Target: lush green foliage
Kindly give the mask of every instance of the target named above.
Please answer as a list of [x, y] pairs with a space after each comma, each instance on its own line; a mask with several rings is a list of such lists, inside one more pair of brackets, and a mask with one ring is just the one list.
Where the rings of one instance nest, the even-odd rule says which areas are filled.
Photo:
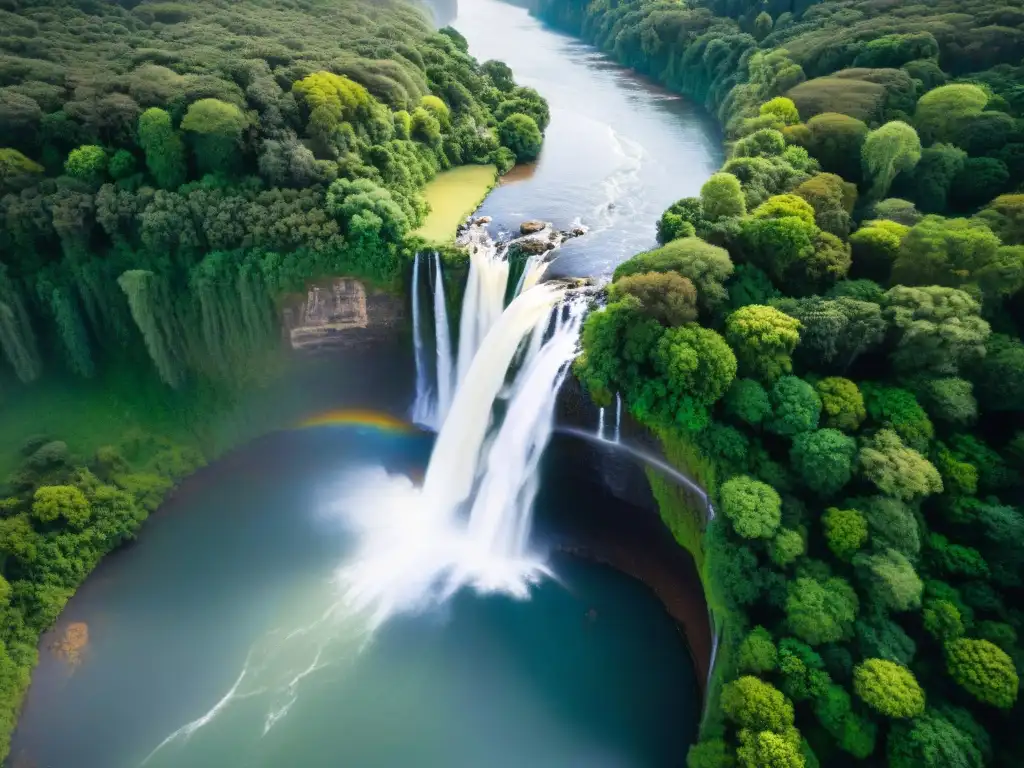
[[507, 67], [496, 61], [482, 67], [468, 55], [461, 35], [433, 30], [424, 9], [399, 1], [332, 0], [283, 8], [249, 0], [227, 7], [197, 3], [125, 5], [41, 0], [0, 11], [4, 28], [18, 20], [0, 46], [0, 240], [4, 271], [0, 292], [0, 348], [22, 382], [36, 379], [45, 367], [63, 367], [88, 377], [115, 360], [147, 355], [170, 386], [225, 369], [267, 331], [266, 312], [278, 294], [330, 273], [349, 273], [383, 284], [397, 284], [414, 242], [408, 238], [429, 211], [421, 190], [440, 170], [471, 163], [509, 168], [512, 161], [536, 157], [549, 116], [546, 103], [534, 90], [516, 86]]
[[122, 445], [101, 447], [88, 461], [70, 454], [66, 443], [39, 436], [26, 441], [21, 452], [22, 465], [7, 482], [6, 495], [0, 502], [4, 517], [0, 522], [0, 552], [3, 558], [3, 575], [0, 579], [0, 603], [5, 619], [0, 636], [0, 725], [0, 748], [6, 753], [20, 700], [28, 686], [30, 672], [36, 661], [39, 634], [50, 627], [80, 582], [90, 573], [104, 555], [133, 538], [140, 525], [175, 483], [204, 463], [201, 455], [192, 450], [133, 432]]
[[882, 659], [867, 659], [854, 669], [854, 689], [859, 697], [870, 707], [886, 717], [903, 719], [917, 716], [925, 711], [925, 694], [911, 671], [893, 662]]
[[[720, 515], [705, 526], [702, 542], [677, 527], [694, 503], [661, 490], [657, 499], [677, 538], [696, 554], [721, 642], [700, 744], [691, 751], [691, 766], [884, 763], [896, 766], [1011, 766], [1024, 764], [1018, 680], [1023, 664], [1024, 517], [1019, 510], [1024, 466], [1024, 194], [1024, 100], [1021, 96], [1024, 13], [987, 0], [910, 5], [857, 0], [797, 3], [709, 0], [695, 2], [540, 0], [540, 16], [586, 38], [624, 63], [705, 104], [725, 128], [730, 157], [700, 195], [672, 203], [657, 225], [660, 243], [684, 242], [687, 253], [714, 246], [728, 252], [730, 271], [710, 302], [696, 279], [663, 256], [656, 269], [690, 277], [698, 291], [699, 323], [723, 334], [737, 359], [739, 376], [699, 431], [658, 433], [672, 458], [706, 486]], [[750, 676], [758, 677], [795, 703], [793, 724], [737, 718], [736, 690], [755, 690]], [[643, 357], [644, 339], [637, 334], [617, 352], [583, 341], [587, 367], [618, 368]], [[772, 504], [737, 506], [737, 490], [758, 481], [772, 487], [782, 503], [776, 524]], [[766, 712], [780, 709], [757, 689]]]
[[781, 501], [777, 493], [769, 486], [750, 477], [738, 476], [723, 484], [721, 491], [723, 512], [732, 523], [737, 533], [744, 538], [772, 538], [781, 520]]
[[981, 701], [1003, 709], [1011, 708], [1018, 697], [1019, 679], [1012, 660], [1001, 648], [986, 640], [962, 638], [953, 640], [946, 645], [946, 654], [949, 671], [954, 680], [966, 690]]

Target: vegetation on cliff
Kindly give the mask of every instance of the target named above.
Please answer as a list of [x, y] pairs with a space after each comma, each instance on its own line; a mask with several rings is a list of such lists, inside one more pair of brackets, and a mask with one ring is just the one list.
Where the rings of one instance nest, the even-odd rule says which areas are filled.
[[541, 0], [540, 15], [594, 42], [619, 60], [705, 103], [721, 120], [730, 145], [729, 159], [697, 196], [673, 203], [658, 224], [660, 246], [619, 266], [605, 307], [587, 318], [577, 373], [599, 403], [620, 393], [634, 416], [661, 437], [669, 458], [690, 470], [709, 490], [718, 514], [698, 542], [694, 505], [662, 483], [653, 483], [663, 514], [678, 539], [696, 553], [721, 641], [701, 740], [688, 754], [690, 768], [883, 764], [902, 766], [1016, 766], [1024, 762], [1019, 681], [1023, 670], [1024, 520], [1021, 510], [1024, 433], [1024, 235], [1020, 230], [1024, 113], [1019, 95], [1024, 13], [989, 2], [903, 6], [866, 2], [776, 3]]
[[346, 272], [384, 283], [395, 281], [414, 242], [408, 238], [429, 212], [421, 190], [439, 171], [465, 164], [493, 164], [504, 173], [518, 160], [535, 156], [548, 118], [546, 102], [532, 89], [518, 87], [504, 63], [476, 63], [458, 32], [430, 28], [423, 8], [395, 1], [324, 0], [296, 3], [104, 3], [15, 0], [0, 10], [0, 136], [0, 344], [4, 358], [22, 382], [32, 382], [47, 368], [67, 368], [86, 378], [115, 357], [147, 356], [170, 387], [229, 366], [265, 336], [272, 297], [322, 274]]

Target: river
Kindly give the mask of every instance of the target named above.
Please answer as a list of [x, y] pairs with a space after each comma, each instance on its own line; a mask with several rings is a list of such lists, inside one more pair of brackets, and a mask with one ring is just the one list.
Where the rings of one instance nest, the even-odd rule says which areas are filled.
[[[408, 368], [383, 349], [371, 356], [297, 361], [295, 374], [276, 391], [255, 395], [244, 415], [247, 435], [267, 429], [330, 409], [349, 409], [314, 426], [265, 435], [191, 477], [147, 524], [137, 542], [108, 558], [77, 593], [44, 643], [12, 748], [12, 765], [53, 768], [418, 767], [655, 768], [678, 765], [695, 735], [701, 705], [694, 667], [677, 627], [647, 587], [610, 569], [553, 553], [546, 559], [551, 575], [532, 588], [527, 600], [464, 590], [419, 612], [400, 614], [373, 630], [364, 617], [339, 613], [339, 577], [356, 549], [350, 519], [373, 522], [389, 508], [399, 507], [426, 470], [433, 438], [355, 409], [373, 407], [396, 415], [407, 412], [413, 386]], [[456, 23], [479, 58], [502, 58], [549, 99], [553, 120], [537, 167], [516, 173], [491, 194], [481, 211], [509, 230], [528, 217], [567, 226], [578, 217], [591, 231], [567, 245], [554, 266], [559, 273], [602, 275], [631, 254], [654, 244], [654, 219], [670, 201], [695, 192], [721, 160], [715, 132], [696, 108], [616, 67], [588, 47], [544, 28], [521, 9], [490, 0], [467, 0]], [[592, 488], [584, 498], [561, 469], [562, 456], [553, 448], [543, 462], [537, 515], [565, 519], [566, 506], [579, 502], [578, 521], [596, 504], [607, 521], [634, 514]], [[542, 553], [556, 538], [539, 537], [533, 547]]]
[[712, 118], [687, 100], [623, 69], [593, 47], [547, 28], [524, 9], [497, 0], [462, 0], [454, 27], [468, 40], [470, 52], [480, 60], [499, 59], [511, 66], [518, 83], [538, 89], [550, 103], [551, 119], [540, 158], [534, 166], [515, 169], [488, 198], [479, 213], [492, 216], [498, 228], [513, 229], [525, 218], [546, 220], [566, 229], [577, 219], [590, 229], [587, 237], [566, 244], [550, 271], [551, 275], [596, 276], [609, 274], [617, 264], [642, 250], [656, 246], [656, 221], [667, 207], [680, 198], [698, 194], [703, 183], [724, 162], [719, 131]]

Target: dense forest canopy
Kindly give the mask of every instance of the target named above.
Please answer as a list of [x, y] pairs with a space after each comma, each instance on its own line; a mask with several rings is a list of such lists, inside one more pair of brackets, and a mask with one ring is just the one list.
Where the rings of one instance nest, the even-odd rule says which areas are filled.
[[51, 363], [90, 377], [105, 359], [144, 345], [165, 382], [177, 387], [191, 372], [217, 373], [266, 335], [270, 298], [321, 274], [344, 271], [382, 282], [396, 279], [409, 236], [428, 211], [419, 190], [440, 170], [467, 163], [494, 163], [502, 172], [536, 155], [548, 117], [546, 104], [533, 89], [516, 87], [509, 68], [497, 61], [481, 66], [467, 54], [465, 41], [454, 30], [433, 31], [426, 9], [406, 2], [345, 0], [167, 3], [27, 2], [0, 5], [0, 342], [6, 361], [23, 382], [31, 382]]
[[720, 118], [729, 144], [728, 160], [696, 196], [674, 202], [657, 224], [660, 246], [619, 266], [604, 306], [586, 319], [577, 374], [599, 404], [620, 393], [635, 418], [659, 436], [668, 456], [707, 486], [718, 515], [706, 525], [696, 503], [656, 476], [651, 481], [666, 523], [698, 560], [720, 640], [701, 739], [688, 753], [689, 768], [803, 768], [820, 765], [890, 765], [899, 768], [974, 768], [1023, 765], [1024, 587], [1024, 276], [1024, 5], [986, 0], [913, 4], [880, 0], [788, 1], [540, 0], [540, 16], [593, 42], [619, 60], [702, 102]]

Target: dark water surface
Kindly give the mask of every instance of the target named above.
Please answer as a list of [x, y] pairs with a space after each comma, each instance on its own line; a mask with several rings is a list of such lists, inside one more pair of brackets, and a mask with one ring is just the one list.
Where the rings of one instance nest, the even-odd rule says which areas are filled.
[[719, 131], [710, 116], [693, 104], [622, 68], [592, 47], [547, 28], [524, 9], [496, 0], [460, 0], [455, 28], [467, 38], [471, 53], [480, 60], [500, 59], [512, 68], [518, 83], [538, 89], [550, 104], [551, 120], [540, 159], [532, 170], [516, 169], [486, 200], [480, 213], [492, 216], [499, 227], [514, 229], [525, 219], [541, 218], [565, 229], [577, 219], [590, 228], [588, 236], [567, 244], [549, 272], [553, 275], [600, 275], [610, 273], [619, 262], [655, 245], [655, 225], [662, 212], [677, 199], [695, 194], [723, 160]]
[[91, 639], [75, 666], [44, 650], [12, 754], [21, 764], [64, 768], [283, 766], [474, 768], [675, 766], [693, 735], [699, 707], [693, 668], [677, 629], [647, 588], [604, 567], [555, 557], [557, 579], [538, 586], [528, 602], [462, 593], [438, 612], [392, 620], [372, 638], [345, 620], [318, 623], [339, 594], [331, 578], [345, 557], [347, 540], [338, 523], [347, 499], [346, 487], [358, 467], [378, 466], [415, 476], [422, 470], [431, 440], [348, 428], [318, 428], [268, 436], [198, 474], [148, 523], [140, 542], [107, 560], [70, 603], [53, 636], [73, 622], [85, 622]]

